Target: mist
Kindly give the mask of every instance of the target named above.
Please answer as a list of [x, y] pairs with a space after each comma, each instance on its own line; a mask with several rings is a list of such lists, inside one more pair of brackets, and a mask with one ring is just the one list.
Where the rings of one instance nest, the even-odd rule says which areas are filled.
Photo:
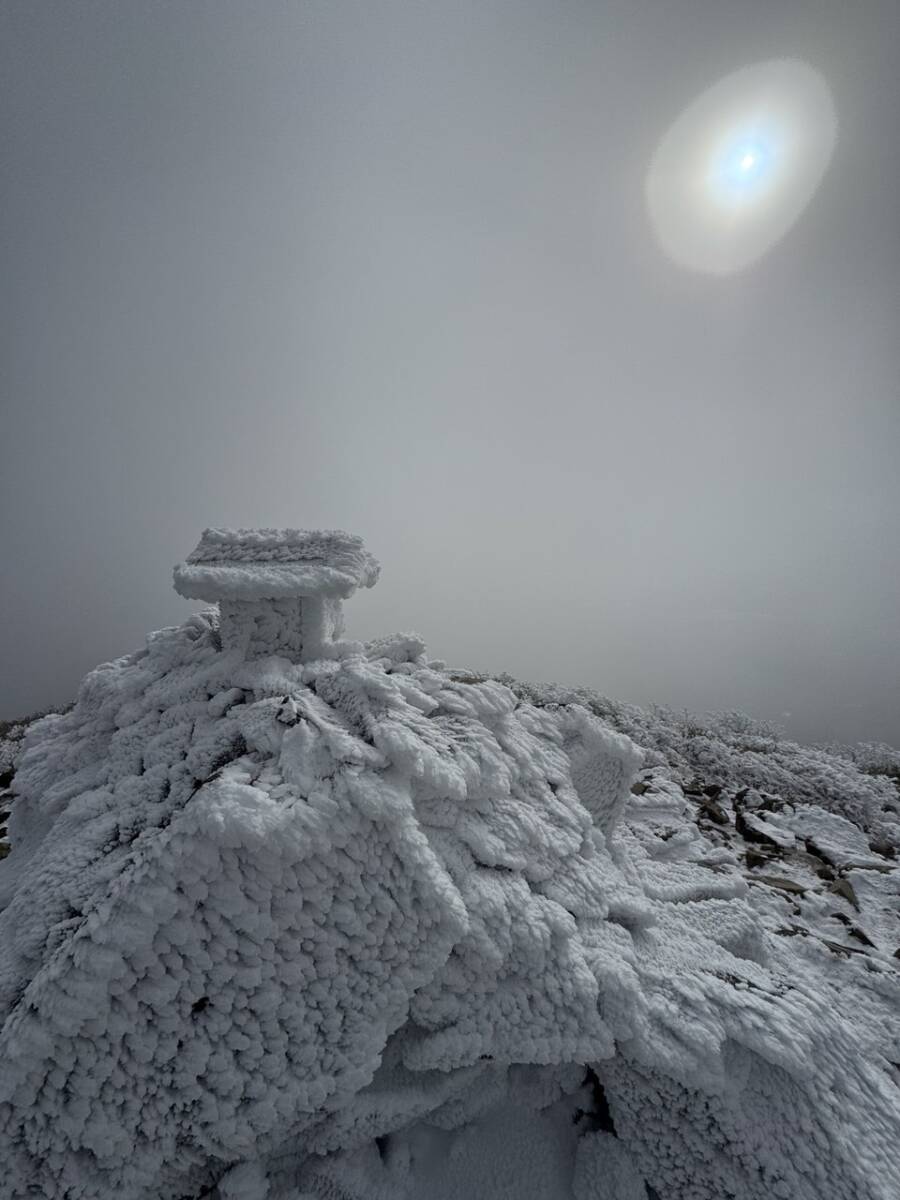
[[[171, 570], [208, 526], [338, 527], [361, 535], [383, 566], [378, 587], [347, 604], [348, 632], [360, 638], [414, 628], [450, 664], [593, 687], [619, 699], [702, 710], [743, 709], [803, 740], [900, 740], [900, 481], [898, 145], [900, 10], [895, 3], [523, 2], [162, 3], [9, 1], [0, 8], [3, 210], [0, 487], [0, 719], [69, 701], [87, 669], [139, 647], [147, 631], [182, 620], [196, 606], [173, 592]], [[831, 165], [798, 223], [758, 262], [725, 278], [693, 273], [667, 258], [654, 239], [644, 200], [645, 173], [661, 136], [691, 100], [731, 71], [779, 56], [808, 62], [829, 84], [840, 129]]]

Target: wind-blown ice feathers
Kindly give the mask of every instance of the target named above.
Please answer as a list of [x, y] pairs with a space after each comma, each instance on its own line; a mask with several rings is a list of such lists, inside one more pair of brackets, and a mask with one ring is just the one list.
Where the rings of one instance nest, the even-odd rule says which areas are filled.
[[[333, 554], [346, 578], [374, 581], [378, 565], [347, 535], [206, 532], [197, 562], [240, 553], [253, 629], [227, 639], [214, 612], [149, 637], [146, 649], [90, 673], [72, 712], [36, 723], [16, 772], [10, 855], [0, 866], [0, 1148], [10, 1200], [39, 1193], [51, 1200], [179, 1200], [220, 1182], [221, 1197], [308, 1196], [415, 1195], [436, 1134], [484, 1122], [512, 1147], [502, 1104], [534, 1104], [572, 1156], [585, 1064], [603, 1076], [620, 1139], [611, 1155], [623, 1200], [645, 1179], [666, 1197], [890, 1200], [900, 1182], [891, 1154], [900, 1126], [888, 1059], [896, 1050], [897, 977], [885, 966], [842, 965], [845, 1008], [836, 1017], [815, 993], [816, 976], [773, 938], [733, 857], [697, 837], [657, 838], [650, 815], [637, 823], [630, 790], [642, 753], [581, 704], [545, 702], [494, 680], [468, 681], [429, 659], [415, 634], [355, 644], [321, 624], [315, 641], [295, 625], [303, 613], [252, 589], [270, 587], [261, 554]], [[588, 1200], [605, 1144], [600, 1133], [580, 1139], [575, 1200]], [[679, 787], [659, 779], [657, 812], [673, 814], [686, 804]], [[771, 1112], [764, 1146], [745, 1123]], [[799, 1131], [823, 1153], [796, 1154]], [[391, 1135], [394, 1150], [380, 1155], [372, 1140]]]

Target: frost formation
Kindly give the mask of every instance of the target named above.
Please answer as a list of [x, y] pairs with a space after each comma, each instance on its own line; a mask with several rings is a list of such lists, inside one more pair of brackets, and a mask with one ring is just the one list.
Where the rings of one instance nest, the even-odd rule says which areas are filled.
[[895, 1200], [900, 1193], [900, 962], [895, 955], [899, 890], [885, 814], [869, 814], [880, 841], [827, 795], [790, 802], [755, 788], [701, 787], [652, 748], [646, 756], [588, 698], [450, 671], [411, 633], [363, 643], [343, 639], [342, 600], [376, 580], [379, 568], [359, 539], [339, 532], [210, 530], [174, 576], [179, 592], [219, 606], [148, 637], [146, 648], [87, 675], [73, 710], [32, 724], [16, 766], [9, 829], [12, 851], [0, 864], [0, 1196], [73, 1200], [479, 1200]]

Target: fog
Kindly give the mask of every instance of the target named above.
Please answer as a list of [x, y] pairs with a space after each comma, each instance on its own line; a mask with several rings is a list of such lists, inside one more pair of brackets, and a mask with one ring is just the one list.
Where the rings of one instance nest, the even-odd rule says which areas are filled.
[[[900, 740], [900, 507], [898, 366], [900, 7], [884, 3], [492, 0], [261, 3], [7, 0], [0, 8], [2, 158], [0, 718], [69, 701], [86, 669], [141, 646], [146, 631], [179, 621], [194, 607], [172, 591], [171, 571], [207, 525], [334, 527], [361, 534], [384, 568], [378, 586], [347, 604], [348, 632], [361, 637], [414, 628], [450, 664], [593, 686], [614, 698], [699, 710], [738, 708], [778, 722], [801, 740]], [[645, 175], [658, 141], [690, 101], [731, 71], [779, 56], [802, 59], [822, 75], [832, 93], [840, 132], [830, 167], [800, 220], [759, 262], [724, 278], [690, 271], [667, 258], [653, 236], [644, 198]]]

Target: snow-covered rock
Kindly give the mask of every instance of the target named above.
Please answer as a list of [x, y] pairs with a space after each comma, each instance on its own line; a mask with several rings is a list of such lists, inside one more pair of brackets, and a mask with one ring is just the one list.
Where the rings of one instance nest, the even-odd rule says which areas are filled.
[[[900, 961], [892, 956], [890, 860], [850, 863], [846, 880], [805, 847], [837, 829], [795, 804], [752, 808], [738, 789], [686, 787], [657, 761], [631, 792], [643, 753], [588, 702], [445, 669], [412, 633], [364, 644], [344, 639], [340, 600], [375, 581], [379, 569], [358, 538], [335, 532], [209, 530], [175, 577], [180, 591], [220, 605], [149, 637], [146, 648], [87, 675], [74, 708], [31, 725], [15, 772], [9, 855], [0, 865], [0, 1194], [12, 1200], [176, 1200], [212, 1194], [233, 1200], [472, 1198], [662, 1200], [896, 1200], [900, 1187], [895, 1148], [900, 1140]], [[878, 915], [868, 939], [860, 904]]]

